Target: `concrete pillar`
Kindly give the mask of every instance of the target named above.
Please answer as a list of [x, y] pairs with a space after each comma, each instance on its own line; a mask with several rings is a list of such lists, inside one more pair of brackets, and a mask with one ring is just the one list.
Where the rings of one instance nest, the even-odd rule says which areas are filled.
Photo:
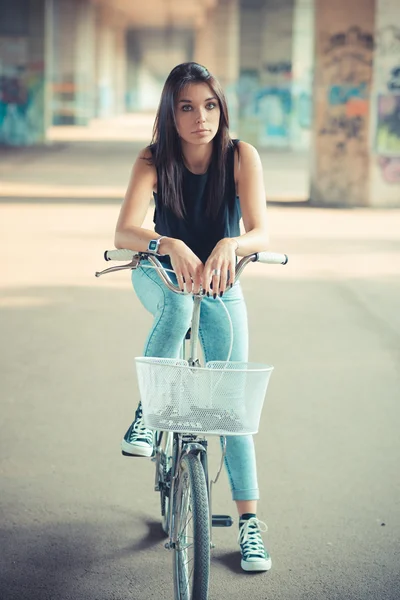
[[0, 69], [1, 83], [0, 106], [0, 143], [10, 145], [22, 146], [45, 141], [45, 4], [44, 0], [26, 0], [15, 5], [3, 8], [8, 12], [6, 23], [0, 27]]
[[74, 97], [75, 106], [74, 123], [78, 125], [86, 125], [95, 114], [95, 7], [91, 2], [79, 0], [75, 7], [75, 28], [70, 34], [74, 54], [73, 59], [74, 81], [75, 92]]
[[194, 50], [194, 60], [200, 64], [204, 65], [211, 73], [216, 74], [216, 51], [217, 47], [216, 38], [217, 31], [215, 25], [215, 9], [213, 8], [205, 10], [204, 17], [195, 29]]
[[314, 48], [314, 0], [295, 0], [293, 19], [292, 64], [292, 85], [291, 89], [292, 99], [292, 104], [290, 134], [290, 148], [297, 150], [307, 150], [310, 145], [310, 133], [312, 110], [312, 91]]
[[370, 185], [370, 206], [400, 206], [400, 26], [400, 5], [398, 0], [377, 0], [375, 28], [375, 42], [373, 76], [373, 85], [370, 116], [371, 124]]
[[238, 89], [239, 69], [240, 63], [239, 59], [240, 45], [240, 24], [239, 20], [240, 16], [238, 0], [220, 0], [215, 9], [214, 16], [215, 40], [217, 40], [213, 47], [214, 55], [214, 68], [213, 73], [218, 79], [222, 85], [227, 97], [230, 120], [230, 129], [232, 134], [236, 136], [238, 129]]
[[112, 116], [115, 103], [115, 90], [114, 86], [116, 45], [115, 32], [110, 23], [106, 10], [102, 7], [98, 14], [96, 30], [96, 44], [97, 88], [97, 116], [102, 117]]
[[372, 74], [374, 20], [375, 0], [335, 0], [316, 0], [316, 26], [314, 100], [314, 113], [312, 127], [311, 202], [320, 205], [332, 205], [363, 206], [368, 204], [369, 192], [369, 103]]
[[127, 61], [126, 56], [127, 52], [126, 43], [126, 33], [124, 29], [118, 26], [115, 33], [115, 41], [116, 45], [115, 50], [115, 105], [114, 110], [116, 114], [121, 114], [125, 112], [126, 108], [126, 90], [127, 68]]
[[238, 85], [238, 95], [239, 113], [238, 134], [240, 138], [256, 146], [259, 144], [259, 140], [260, 124], [257, 109], [257, 103], [260, 86], [261, 64], [261, 48], [263, 32], [263, 25], [261, 17], [262, 13], [260, 7], [242, 4], [240, 10], [240, 50], [239, 54], [240, 70]]
[[257, 112], [260, 125], [258, 142], [261, 147], [290, 147], [292, 100], [291, 90], [292, 84], [292, 53], [293, 31], [294, 0], [289, 0], [283, 3], [279, 0], [267, 0], [262, 11], [262, 24], [260, 79], [260, 88], [257, 99]]

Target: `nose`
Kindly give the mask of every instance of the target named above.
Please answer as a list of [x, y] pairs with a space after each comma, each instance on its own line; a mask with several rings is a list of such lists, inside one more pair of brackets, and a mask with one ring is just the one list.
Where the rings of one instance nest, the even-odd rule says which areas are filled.
[[199, 108], [196, 118], [196, 123], [204, 123], [206, 119], [205, 110], [203, 107]]

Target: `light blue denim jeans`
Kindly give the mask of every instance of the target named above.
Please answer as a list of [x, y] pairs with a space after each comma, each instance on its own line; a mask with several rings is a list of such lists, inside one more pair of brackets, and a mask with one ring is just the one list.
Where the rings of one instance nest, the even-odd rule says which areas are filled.
[[[145, 345], [144, 356], [171, 358], [179, 356], [183, 338], [190, 326], [193, 307], [193, 296], [176, 294], [168, 289], [162, 282], [156, 270], [142, 267], [132, 271], [132, 282], [136, 293], [143, 306], [155, 317]], [[225, 464], [231, 488], [233, 500], [257, 500], [259, 496], [257, 478], [255, 453], [253, 436], [227, 436]], [[217, 299], [205, 296], [201, 302], [199, 335], [205, 361], [226, 360], [228, 355], [230, 343], [230, 329], [228, 319], [223, 307]], [[234, 333], [233, 347], [231, 361], [248, 361], [248, 330], [246, 306], [240, 285], [236, 283], [230, 290], [224, 293], [222, 300], [231, 317]], [[170, 273], [172, 280], [176, 283], [175, 275]]]

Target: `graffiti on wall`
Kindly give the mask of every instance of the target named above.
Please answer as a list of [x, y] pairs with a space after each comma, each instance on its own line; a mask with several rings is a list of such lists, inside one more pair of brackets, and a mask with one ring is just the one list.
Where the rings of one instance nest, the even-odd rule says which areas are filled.
[[378, 165], [380, 169], [382, 176], [385, 182], [389, 184], [400, 184], [400, 158], [388, 157], [380, 156], [378, 159]]
[[43, 136], [44, 72], [43, 61], [33, 62], [28, 55], [28, 43], [26, 38], [20, 38], [0, 37], [0, 53], [1, 59], [0, 82], [0, 143], [11, 145], [25, 145], [34, 143], [41, 140]]
[[400, 154], [400, 95], [378, 95], [377, 109], [378, 111], [377, 120], [376, 143], [378, 153], [386, 154], [391, 153]]
[[263, 124], [263, 131], [266, 138], [272, 138], [285, 139], [289, 137], [290, 131], [290, 118], [292, 107], [292, 102], [291, 91], [282, 87], [266, 86], [258, 91], [256, 95], [256, 110], [260, 120]]
[[292, 75], [292, 63], [289, 61], [278, 61], [280, 62], [265, 63], [263, 66], [264, 71], [274, 75], [282, 75], [286, 78], [290, 79]]
[[318, 151], [317, 184], [319, 191], [325, 202], [339, 203], [364, 204], [366, 195], [366, 175], [368, 168], [368, 149], [367, 120], [369, 109], [368, 101], [372, 70], [373, 37], [371, 33], [355, 26], [345, 30], [323, 35], [321, 39], [322, 60], [317, 73], [317, 82], [326, 90], [326, 94], [318, 104]]

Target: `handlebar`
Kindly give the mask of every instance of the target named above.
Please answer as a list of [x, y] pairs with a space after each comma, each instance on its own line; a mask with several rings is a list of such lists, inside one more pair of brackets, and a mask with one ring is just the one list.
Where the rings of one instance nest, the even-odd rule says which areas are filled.
[[[148, 260], [152, 266], [158, 270], [160, 277], [169, 289], [176, 293], [185, 294], [188, 292], [182, 292], [180, 288], [172, 283], [167, 271], [155, 254], [144, 252], [138, 252], [126, 249], [116, 249], [114, 250], [108, 250], [104, 252], [104, 258], [107, 262], [111, 260], [118, 261], [130, 260], [131, 262], [125, 265], [117, 265], [95, 273], [95, 276], [98, 277], [104, 274], [126, 269], [134, 269], [138, 268], [142, 260]], [[235, 279], [236, 283], [245, 267], [251, 262], [259, 262], [269, 264], [279, 264], [286, 265], [289, 257], [285, 254], [270, 252], [261, 252], [248, 255], [242, 258], [236, 266]]]

